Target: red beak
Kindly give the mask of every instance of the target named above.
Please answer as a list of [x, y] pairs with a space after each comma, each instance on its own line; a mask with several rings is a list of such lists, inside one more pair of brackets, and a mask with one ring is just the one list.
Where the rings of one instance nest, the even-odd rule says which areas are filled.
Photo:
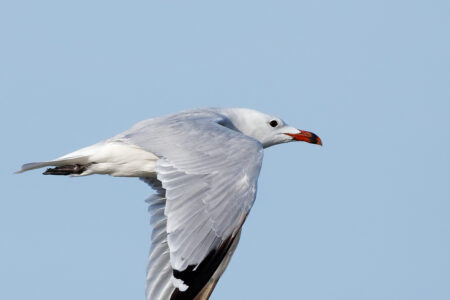
[[291, 136], [294, 140], [298, 141], [302, 141], [310, 143], [315, 144], [322, 146], [322, 142], [320, 138], [315, 134], [311, 132], [300, 130], [299, 129], [299, 133], [295, 134], [287, 133], [284, 134]]

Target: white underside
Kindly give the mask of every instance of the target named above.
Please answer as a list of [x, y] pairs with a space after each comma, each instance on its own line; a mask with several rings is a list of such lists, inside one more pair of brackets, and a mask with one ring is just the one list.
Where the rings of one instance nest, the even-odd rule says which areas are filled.
[[108, 174], [112, 176], [131, 177], [145, 177], [155, 175], [155, 170], [156, 162], [159, 158], [155, 155], [135, 145], [132, 145], [117, 141], [113, 142], [107, 142], [101, 145], [97, 146], [98, 144], [90, 147], [95, 147], [95, 149], [86, 149], [87, 151], [91, 150], [92, 154], [89, 157], [89, 161], [93, 163], [82, 175], [101, 174]]
[[40, 168], [47, 166], [61, 166], [71, 164], [78, 164], [88, 166], [86, 171], [81, 174], [73, 176], [85, 176], [95, 174], [107, 174], [112, 176], [125, 177], [152, 177], [156, 175], [155, 170], [156, 163], [159, 158], [154, 154], [135, 145], [128, 144], [117, 140], [107, 140], [78, 150], [51, 161], [26, 164], [22, 168], [19, 173], [33, 169]]

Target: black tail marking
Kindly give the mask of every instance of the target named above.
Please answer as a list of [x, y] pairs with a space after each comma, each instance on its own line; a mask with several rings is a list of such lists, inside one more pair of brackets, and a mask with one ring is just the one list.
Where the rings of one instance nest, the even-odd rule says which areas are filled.
[[84, 165], [76, 164], [74, 165], [70, 165], [60, 166], [53, 168], [49, 168], [42, 174], [45, 175], [65, 175], [80, 174], [87, 170], [88, 165]]

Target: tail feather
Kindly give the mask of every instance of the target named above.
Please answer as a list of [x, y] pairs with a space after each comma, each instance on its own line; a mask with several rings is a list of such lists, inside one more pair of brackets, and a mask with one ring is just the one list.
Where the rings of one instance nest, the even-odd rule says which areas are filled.
[[40, 162], [36, 162], [24, 164], [21, 168], [21, 169], [15, 172], [17, 174], [25, 172], [31, 170], [46, 167], [52, 166], [56, 167], [71, 166], [73, 167], [77, 165], [80, 166], [85, 165], [89, 163], [88, 158], [88, 156], [80, 156], [78, 157], [74, 157], [62, 159], [58, 159], [50, 161]]
[[50, 175], [64, 175], [85, 176], [93, 174], [108, 174], [113, 176], [138, 177], [153, 176], [156, 162], [159, 158], [154, 154], [138, 146], [126, 143], [119, 140], [106, 140], [90, 146], [80, 149], [51, 161], [37, 162], [26, 164], [16, 173], [21, 173], [31, 170], [46, 167], [51, 167], [43, 174]]

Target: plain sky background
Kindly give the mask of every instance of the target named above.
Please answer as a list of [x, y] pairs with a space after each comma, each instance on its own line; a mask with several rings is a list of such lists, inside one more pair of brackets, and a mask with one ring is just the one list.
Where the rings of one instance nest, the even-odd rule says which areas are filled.
[[77, 178], [42, 176], [40, 171], [11, 175], [25, 162], [52, 159], [121, 132], [140, 120], [199, 106], [248, 107], [279, 116], [293, 126], [319, 134], [325, 147], [298, 142], [266, 149], [257, 199], [243, 230], [242, 241], [211, 299], [403, 300], [450, 299], [450, 1], [303, 1], [3, 1], [0, 5], [0, 125], [2, 133], [0, 223], [0, 299], [16, 300], [31, 299], [59, 300], [100, 299], [117, 300], [144, 299], [145, 272], [150, 238], [149, 217], [144, 199], [153, 192], [137, 179], [96, 176]]

